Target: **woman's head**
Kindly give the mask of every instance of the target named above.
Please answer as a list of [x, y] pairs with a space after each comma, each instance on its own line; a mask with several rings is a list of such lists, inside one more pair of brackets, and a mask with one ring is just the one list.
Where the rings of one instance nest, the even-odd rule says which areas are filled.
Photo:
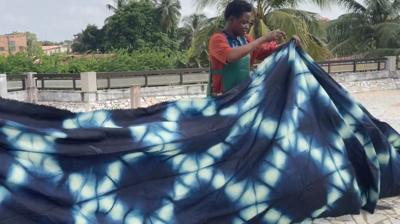
[[242, 36], [246, 33], [247, 33], [250, 27], [251, 19], [251, 15], [253, 8], [251, 4], [246, 1], [242, 0], [235, 0], [231, 2], [230, 2], [226, 8], [225, 11], [224, 18], [225, 16], [225, 21], [228, 26], [228, 28], [232, 31], [234, 35], [241, 36]]

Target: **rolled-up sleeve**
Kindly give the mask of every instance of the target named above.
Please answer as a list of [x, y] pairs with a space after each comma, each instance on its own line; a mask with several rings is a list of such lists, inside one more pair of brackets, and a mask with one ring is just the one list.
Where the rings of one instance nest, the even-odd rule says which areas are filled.
[[268, 42], [261, 45], [262, 46], [257, 47], [255, 51], [253, 51], [252, 56], [252, 63], [253, 63], [257, 60], [263, 60], [274, 52], [277, 48], [277, 43], [274, 41], [270, 42]]
[[221, 63], [226, 64], [228, 61], [228, 56], [230, 53], [232, 49], [227, 41], [226, 37], [222, 34], [218, 33], [213, 35], [210, 39], [209, 44], [209, 53], [211, 57], [217, 60]]

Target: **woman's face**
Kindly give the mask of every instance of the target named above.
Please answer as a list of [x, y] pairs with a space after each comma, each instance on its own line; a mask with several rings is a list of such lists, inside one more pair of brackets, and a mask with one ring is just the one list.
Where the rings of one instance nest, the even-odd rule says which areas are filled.
[[233, 33], [237, 36], [243, 36], [248, 32], [250, 28], [251, 18], [251, 12], [245, 12], [247, 13], [243, 13], [241, 17], [237, 18], [233, 17], [232, 16], [230, 20]]

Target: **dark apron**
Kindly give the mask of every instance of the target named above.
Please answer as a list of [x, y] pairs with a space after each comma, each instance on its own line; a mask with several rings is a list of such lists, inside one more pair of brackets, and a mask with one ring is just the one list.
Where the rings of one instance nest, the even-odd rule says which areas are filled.
[[208, 86], [207, 90], [207, 94], [208, 96], [212, 96], [212, 76], [215, 75], [222, 75], [223, 93], [224, 93], [228, 91], [236, 86], [243, 81], [248, 79], [250, 74], [250, 55], [246, 55], [246, 56], [242, 58], [237, 61], [226, 64], [223, 69], [217, 70], [210, 70]]

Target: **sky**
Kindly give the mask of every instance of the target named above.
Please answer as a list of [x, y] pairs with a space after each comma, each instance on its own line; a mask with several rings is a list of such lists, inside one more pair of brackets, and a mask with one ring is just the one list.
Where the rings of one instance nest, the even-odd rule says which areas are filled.
[[[0, 0], [0, 34], [5, 34], [15, 32], [31, 32], [37, 34], [39, 40], [60, 41], [73, 39], [73, 35], [79, 33], [89, 24], [94, 24], [101, 28], [106, 18], [113, 13], [106, 8], [106, 4], [112, 2], [112, 0]], [[346, 12], [337, 6], [321, 11], [317, 6], [310, 4], [303, 4], [298, 7], [304, 10], [316, 12], [326, 17], [333, 19]], [[196, 11], [195, 4], [196, 0], [181, 0], [182, 14], [184, 16], [190, 15]], [[206, 15], [211, 16], [215, 15], [219, 12], [211, 8], [203, 10]]]

